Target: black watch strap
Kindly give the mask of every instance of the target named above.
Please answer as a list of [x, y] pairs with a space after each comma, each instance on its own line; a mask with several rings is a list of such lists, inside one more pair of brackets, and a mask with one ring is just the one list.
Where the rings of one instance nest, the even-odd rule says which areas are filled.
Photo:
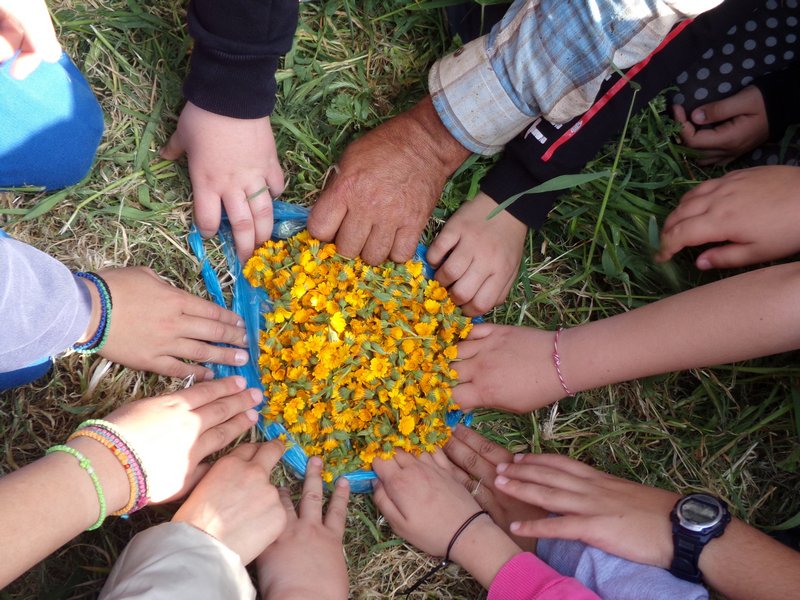
[[681, 579], [695, 583], [702, 583], [702, 575], [698, 567], [699, 556], [704, 546], [698, 543], [698, 539], [681, 533], [673, 531], [674, 554], [670, 568], [670, 572], [675, 576]]

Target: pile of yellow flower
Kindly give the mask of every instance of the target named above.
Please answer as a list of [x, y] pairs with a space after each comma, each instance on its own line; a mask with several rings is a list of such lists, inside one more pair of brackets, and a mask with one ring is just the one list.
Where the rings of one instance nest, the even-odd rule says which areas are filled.
[[337, 255], [334, 244], [321, 244], [305, 231], [287, 241], [267, 241], [244, 266], [244, 274], [253, 287], [263, 287], [273, 301], [273, 311], [265, 315], [265, 327], [261, 334], [259, 363], [268, 404], [262, 409], [266, 419], [282, 424], [308, 455], [320, 455], [326, 463], [324, 477], [328, 482], [340, 474], [371, 466], [374, 457], [390, 458], [398, 447], [414, 453], [431, 452], [445, 443], [451, 432], [445, 421], [447, 410], [455, 408], [450, 397], [456, 374], [448, 365], [456, 356], [456, 341], [467, 336], [472, 324], [452, 302], [443, 286], [422, 276], [422, 263], [412, 261], [398, 265], [388, 262], [376, 267]]

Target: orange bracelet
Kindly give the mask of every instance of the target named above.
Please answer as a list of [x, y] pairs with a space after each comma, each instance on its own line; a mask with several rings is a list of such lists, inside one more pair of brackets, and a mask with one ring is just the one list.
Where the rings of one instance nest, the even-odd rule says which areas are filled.
[[129, 480], [130, 488], [130, 497], [127, 505], [121, 509], [110, 514], [113, 516], [118, 516], [126, 514], [135, 506], [138, 497], [139, 491], [137, 480], [132, 468], [125, 453], [118, 448], [114, 443], [96, 432], [85, 429], [79, 429], [70, 436], [67, 441], [70, 441], [78, 437], [86, 437], [99, 442], [112, 451], [117, 459], [123, 467]]

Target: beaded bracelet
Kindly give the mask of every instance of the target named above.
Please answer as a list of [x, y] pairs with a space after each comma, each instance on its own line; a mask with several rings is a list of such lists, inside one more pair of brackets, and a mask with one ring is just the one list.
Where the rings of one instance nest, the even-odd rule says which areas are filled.
[[124, 468], [126, 462], [130, 468], [129, 481], [131, 484], [131, 496], [130, 505], [111, 514], [126, 518], [132, 513], [144, 507], [149, 502], [147, 484], [144, 471], [139, 459], [135, 453], [121, 438], [107, 430], [95, 426], [85, 427], [85, 431], [91, 432], [102, 437], [110, 444], [121, 452], [125, 458], [125, 462], [117, 456]]
[[96, 492], [99, 504], [99, 515], [97, 521], [86, 530], [91, 531], [99, 528], [105, 520], [107, 511], [106, 501], [100, 481], [89, 460], [79, 451], [69, 446], [63, 445], [55, 445], [46, 451], [46, 455], [56, 452], [63, 452], [69, 454], [77, 459], [80, 466], [83, 469], [89, 474]]
[[561, 369], [561, 361], [558, 349], [558, 342], [563, 331], [563, 327], [559, 327], [555, 334], [553, 346], [553, 360], [557, 375], [563, 390], [567, 396], [574, 396], [574, 394], [567, 385]]
[[87, 342], [73, 345], [73, 350], [85, 354], [90, 354], [98, 352], [106, 343], [110, 326], [113, 303], [110, 291], [110, 289], [104, 279], [95, 273], [89, 272], [76, 272], [75, 276], [91, 281], [97, 288], [100, 299], [100, 305], [101, 313], [98, 327], [94, 335]]
[[140, 484], [128, 454], [124, 450], [103, 434], [87, 428], [77, 430], [68, 438], [68, 442], [80, 437], [85, 437], [95, 440], [112, 451], [117, 459], [125, 470], [129, 481], [130, 491], [128, 503], [120, 510], [111, 513], [112, 516], [118, 516], [129, 513], [138, 502], [141, 492]]
[[139, 497], [137, 502], [127, 514], [134, 512], [146, 506], [149, 501], [148, 490], [149, 489], [147, 472], [143, 463], [140, 457], [136, 451], [126, 440], [124, 436], [118, 428], [113, 424], [107, 421], [98, 419], [90, 419], [83, 422], [79, 425], [79, 430], [88, 429], [93, 430], [109, 439], [127, 454], [129, 462], [132, 466], [137, 477], [137, 481], [139, 490]]

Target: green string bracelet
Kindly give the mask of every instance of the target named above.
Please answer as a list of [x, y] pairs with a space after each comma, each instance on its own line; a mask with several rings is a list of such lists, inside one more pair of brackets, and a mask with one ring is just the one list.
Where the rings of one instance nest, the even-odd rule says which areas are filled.
[[91, 531], [99, 528], [103, 523], [106, 517], [107, 511], [107, 506], [102, 487], [98, 477], [89, 460], [79, 451], [72, 447], [64, 445], [55, 445], [46, 451], [46, 455], [56, 452], [63, 452], [71, 455], [77, 459], [80, 466], [83, 469], [89, 474], [96, 492], [99, 504], [99, 515], [97, 521], [85, 531]]

